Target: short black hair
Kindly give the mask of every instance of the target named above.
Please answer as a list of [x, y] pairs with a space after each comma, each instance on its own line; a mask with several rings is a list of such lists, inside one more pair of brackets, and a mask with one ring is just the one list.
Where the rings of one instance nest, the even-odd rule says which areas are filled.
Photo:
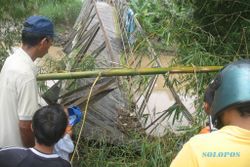
[[34, 133], [36, 140], [39, 144], [43, 144], [47, 146], [52, 146], [56, 143], [63, 137], [68, 121], [67, 116], [62, 105], [56, 104], [52, 105], [49, 105], [41, 108], [36, 111], [33, 117], [32, 121], [32, 125]]
[[39, 45], [39, 41], [40, 43], [42, 39], [47, 38], [49, 38], [45, 35], [34, 33], [23, 31], [22, 32], [22, 43], [32, 47], [33, 46], [37, 45], [38, 43]]
[[211, 107], [214, 97], [214, 95], [215, 91], [212, 85], [210, 83], [205, 91], [204, 98], [204, 102], [208, 103]]

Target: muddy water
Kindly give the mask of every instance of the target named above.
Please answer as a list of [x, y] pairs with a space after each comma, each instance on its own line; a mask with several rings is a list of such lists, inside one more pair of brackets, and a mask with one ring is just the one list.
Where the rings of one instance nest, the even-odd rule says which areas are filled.
[[[165, 110], [166, 110], [174, 104], [175, 104], [175, 100], [171, 92], [164, 84], [165, 81], [162, 75], [159, 75], [159, 76], [157, 80], [152, 93], [145, 109], [143, 112], [144, 115], [148, 115], [149, 116], [140, 120], [144, 127], [148, 127], [150, 125], [154, 122], [156, 122], [145, 131], [150, 135], [157, 136], [162, 136], [164, 135], [166, 131], [170, 129], [174, 131], [178, 129], [179, 126], [187, 125], [188, 121], [184, 118], [183, 118], [178, 121], [173, 125], [172, 126], [173, 117], [167, 118], [164, 119], [164, 116], [160, 119], [157, 121], [155, 121], [158, 117], [162, 115]], [[193, 103], [194, 98], [189, 97], [185, 97], [180, 95], [180, 97], [186, 107], [192, 112], [194, 112], [194, 108]], [[161, 55], [159, 58], [162, 65], [163, 66], [169, 66], [173, 57], [171, 56], [167, 56]], [[149, 62], [149, 59], [143, 57], [142, 62], [142, 66], [146, 67]], [[139, 99], [137, 106], [141, 104], [144, 98], [145, 97], [141, 97], [140, 101]]]

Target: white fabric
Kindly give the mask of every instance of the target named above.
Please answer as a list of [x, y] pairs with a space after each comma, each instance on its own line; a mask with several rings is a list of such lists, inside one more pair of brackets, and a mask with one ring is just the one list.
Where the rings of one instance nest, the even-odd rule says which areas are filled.
[[73, 152], [74, 148], [74, 145], [72, 140], [69, 134], [65, 134], [63, 138], [62, 138], [56, 143], [54, 147], [54, 151], [53, 152], [57, 154], [62, 158], [68, 161], [69, 161], [69, 154]]
[[14, 53], [7, 58], [1, 71], [0, 76], [0, 147], [13, 146], [22, 146], [19, 128], [19, 120], [31, 120], [34, 113], [38, 108], [38, 100], [37, 98], [38, 92], [36, 80], [36, 76], [37, 72], [36, 67], [28, 54], [20, 48], [15, 49]]
[[60, 157], [56, 154], [45, 154], [41, 152], [40, 152], [37, 150], [33, 148], [29, 148], [33, 153], [39, 156], [46, 158], [55, 158]]

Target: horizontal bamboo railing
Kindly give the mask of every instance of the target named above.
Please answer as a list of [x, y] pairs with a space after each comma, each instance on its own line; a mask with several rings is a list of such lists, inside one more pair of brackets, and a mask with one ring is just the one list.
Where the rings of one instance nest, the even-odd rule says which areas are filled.
[[171, 67], [151, 68], [128, 68], [108, 69], [98, 70], [88, 71], [70, 72], [54, 73], [40, 74], [37, 76], [37, 80], [41, 81], [42, 80], [61, 80], [69, 79], [90, 78], [94, 78], [98, 76], [102, 77], [123, 76], [147, 75], [153, 75], [171, 73], [169, 74], [188, 73], [200, 73], [215, 72], [220, 70], [224, 66], [180, 66], [176, 67]]

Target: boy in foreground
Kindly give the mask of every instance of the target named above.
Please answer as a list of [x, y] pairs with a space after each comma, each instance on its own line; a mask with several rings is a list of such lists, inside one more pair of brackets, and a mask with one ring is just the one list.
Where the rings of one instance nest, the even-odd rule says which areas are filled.
[[32, 122], [32, 128], [35, 138], [35, 147], [31, 148], [12, 147], [6, 148], [0, 150], [0, 162], [1, 166], [6, 167], [26, 167], [30, 166], [39, 167], [71, 167], [70, 163], [65, 160], [61, 158], [56, 154], [53, 154], [53, 149], [55, 144], [63, 137], [68, 123], [68, 119], [63, 107], [58, 104], [54, 104], [56, 105], [51, 105], [43, 107], [36, 111], [33, 117]]

